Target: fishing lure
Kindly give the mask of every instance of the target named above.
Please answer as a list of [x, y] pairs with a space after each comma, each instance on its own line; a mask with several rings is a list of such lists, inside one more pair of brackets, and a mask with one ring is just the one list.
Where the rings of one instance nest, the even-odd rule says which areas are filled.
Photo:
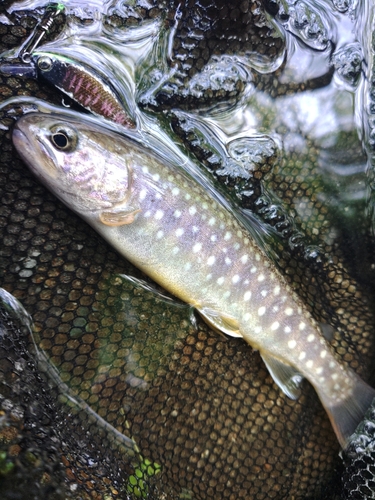
[[121, 125], [131, 128], [135, 128], [135, 123], [129, 116], [121, 102], [121, 98], [110, 84], [105, 76], [73, 59], [57, 54], [41, 52], [35, 52], [32, 57], [36, 69], [37, 75], [50, 83], [66, 94], [87, 110], [98, 116], [101, 116]]

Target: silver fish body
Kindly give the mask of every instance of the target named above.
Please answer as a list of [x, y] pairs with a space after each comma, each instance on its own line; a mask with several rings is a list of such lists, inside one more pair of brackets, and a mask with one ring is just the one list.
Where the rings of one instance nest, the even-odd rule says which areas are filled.
[[340, 443], [343, 447], [374, 398], [375, 391], [336, 359], [314, 320], [271, 261], [265, 256], [241, 222], [220, 200], [181, 168], [168, 162], [130, 138], [84, 120], [31, 112], [17, 121], [13, 133], [13, 141], [19, 153], [35, 174], [58, 197], [92, 226], [125, 257], [170, 292], [195, 307], [212, 327], [230, 335], [242, 337], [253, 347], [259, 350], [275, 380], [289, 396], [296, 397], [301, 375], [307, 378], [316, 390], [330, 418]]

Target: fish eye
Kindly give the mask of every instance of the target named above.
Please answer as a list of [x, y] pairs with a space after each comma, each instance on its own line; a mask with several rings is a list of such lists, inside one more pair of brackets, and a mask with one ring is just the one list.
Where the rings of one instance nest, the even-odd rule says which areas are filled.
[[71, 151], [75, 149], [77, 144], [77, 134], [74, 128], [69, 127], [64, 125], [65, 126], [56, 126], [51, 129], [51, 133], [50, 138], [51, 142], [55, 148], [61, 151]]
[[67, 147], [68, 143], [68, 137], [64, 134], [62, 132], [58, 132], [60, 133], [57, 133], [52, 136], [52, 140], [55, 146], [59, 149], [64, 149]]
[[41, 71], [49, 71], [51, 68], [53, 64], [52, 60], [50, 57], [46, 56], [42, 56], [38, 59], [37, 63], [38, 67]]

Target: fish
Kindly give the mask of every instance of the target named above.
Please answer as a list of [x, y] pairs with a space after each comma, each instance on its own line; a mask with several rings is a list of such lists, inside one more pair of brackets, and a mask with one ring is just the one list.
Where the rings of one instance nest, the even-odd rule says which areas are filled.
[[258, 350], [275, 382], [291, 398], [298, 398], [302, 379], [306, 378], [313, 386], [328, 415], [339, 442], [343, 449], [374, 399], [375, 391], [352, 370], [337, 359], [316, 321], [273, 263], [263, 252], [240, 216], [213, 188], [182, 165], [176, 165], [160, 153], [143, 145], [142, 136], [130, 131], [121, 133], [83, 116], [75, 116], [62, 113], [41, 113], [29, 112], [15, 123], [12, 134], [13, 143], [20, 156], [38, 179], [64, 203], [88, 223], [123, 256], [169, 292], [196, 309], [206, 322], [216, 330], [234, 337], [241, 337], [253, 348]]

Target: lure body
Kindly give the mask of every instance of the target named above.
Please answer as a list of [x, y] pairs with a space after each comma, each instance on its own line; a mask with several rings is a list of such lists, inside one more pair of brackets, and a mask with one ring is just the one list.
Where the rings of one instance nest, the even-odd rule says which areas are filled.
[[129, 116], [121, 102], [120, 98], [104, 75], [72, 59], [59, 55], [46, 52], [35, 52], [32, 57], [38, 76], [44, 79], [66, 94], [87, 110], [98, 116], [101, 116], [109, 120], [129, 128], [134, 128], [135, 124]]

